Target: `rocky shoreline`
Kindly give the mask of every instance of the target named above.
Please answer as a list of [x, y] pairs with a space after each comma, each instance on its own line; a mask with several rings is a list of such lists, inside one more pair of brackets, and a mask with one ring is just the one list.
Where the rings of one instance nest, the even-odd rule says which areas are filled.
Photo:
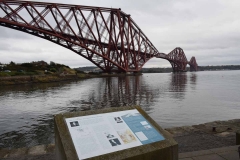
[[[234, 120], [222, 121], [216, 121], [197, 125], [169, 128], [164, 129], [170, 133], [173, 137], [178, 143], [179, 147], [179, 153], [195, 151], [204, 150], [223, 147], [236, 145], [236, 132], [240, 131], [240, 119], [232, 119]], [[55, 160], [54, 150], [55, 152], [55, 146], [53, 143], [48, 145], [44, 145], [36, 146], [29, 148], [21, 148], [9, 150], [10, 149], [0, 149], [0, 159], [9, 160], [26, 160], [24, 159], [30, 160], [36, 159], [43, 160], [41, 159]]]

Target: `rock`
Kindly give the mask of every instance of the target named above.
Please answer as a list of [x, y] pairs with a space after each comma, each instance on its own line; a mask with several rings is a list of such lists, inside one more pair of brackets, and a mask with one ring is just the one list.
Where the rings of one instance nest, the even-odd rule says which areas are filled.
[[171, 135], [172, 134], [173, 137], [180, 136], [182, 136], [188, 134], [182, 127], [176, 127], [174, 128], [168, 128], [164, 130], [168, 131]]
[[199, 130], [191, 126], [184, 126], [181, 128], [187, 132], [191, 132]]
[[87, 104], [81, 106], [81, 111], [84, 111], [92, 109], [91, 108], [91, 106], [89, 105], [85, 105]]
[[5, 148], [4, 149], [0, 149], [0, 159], [3, 158], [9, 157], [8, 156], [10, 152], [10, 150]]
[[30, 155], [37, 155], [46, 154], [46, 145], [38, 145], [40, 146], [36, 146], [29, 148], [28, 153]]
[[27, 152], [27, 148], [23, 147], [25, 148], [20, 148], [11, 150], [11, 152], [10, 152], [8, 157], [16, 157], [25, 156]]
[[221, 137], [225, 137], [231, 135], [229, 134], [233, 134], [230, 132], [224, 132], [216, 134]]
[[48, 145], [47, 146], [47, 150], [46, 148], [47, 152], [47, 153], [51, 153], [55, 152], [55, 144], [50, 144]]

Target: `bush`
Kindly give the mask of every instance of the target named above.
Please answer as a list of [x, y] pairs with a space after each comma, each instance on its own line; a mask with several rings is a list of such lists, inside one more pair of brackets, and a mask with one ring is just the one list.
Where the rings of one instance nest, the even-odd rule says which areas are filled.
[[0, 72], [0, 77], [5, 77], [10, 75], [4, 72]]
[[86, 73], [84, 71], [76, 70], [74, 70], [78, 73]]
[[96, 72], [89, 72], [88, 74], [94, 75], [98, 75], [102, 73]]
[[56, 72], [58, 71], [54, 68], [50, 68], [50, 71], [52, 72]]
[[38, 75], [38, 73], [36, 72], [27, 72], [26, 75]]
[[23, 72], [17, 72], [16, 71], [15, 76], [19, 76], [24, 75], [26, 74]]
[[30, 68], [34, 67], [33, 64], [29, 63], [22, 63], [21, 66], [25, 67]]

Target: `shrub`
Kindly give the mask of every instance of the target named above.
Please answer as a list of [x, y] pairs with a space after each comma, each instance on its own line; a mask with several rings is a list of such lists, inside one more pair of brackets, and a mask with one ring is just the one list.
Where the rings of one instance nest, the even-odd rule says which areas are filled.
[[52, 72], [56, 72], [58, 71], [54, 68], [50, 68], [50, 71]]
[[5, 77], [10, 75], [4, 72], [0, 72], [0, 77]]

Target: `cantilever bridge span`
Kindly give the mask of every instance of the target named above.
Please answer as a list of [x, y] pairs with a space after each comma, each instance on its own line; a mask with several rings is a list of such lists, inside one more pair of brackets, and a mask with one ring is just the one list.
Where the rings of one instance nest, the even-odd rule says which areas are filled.
[[197, 71], [198, 68], [195, 57], [188, 61], [182, 49], [178, 47], [176, 48], [168, 54], [160, 53], [154, 46], [147, 37], [129, 15], [118, 9], [98, 7], [64, 4], [38, 2], [7, 0], [0, 0], [0, 26], [6, 27], [27, 33], [47, 40], [69, 49], [81, 56], [89, 60], [105, 72], [136, 72], [140, 71], [144, 64], [153, 57], [167, 59], [171, 64], [174, 72], [182, 71], [186, 71], [186, 65], [189, 64], [192, 71]]

